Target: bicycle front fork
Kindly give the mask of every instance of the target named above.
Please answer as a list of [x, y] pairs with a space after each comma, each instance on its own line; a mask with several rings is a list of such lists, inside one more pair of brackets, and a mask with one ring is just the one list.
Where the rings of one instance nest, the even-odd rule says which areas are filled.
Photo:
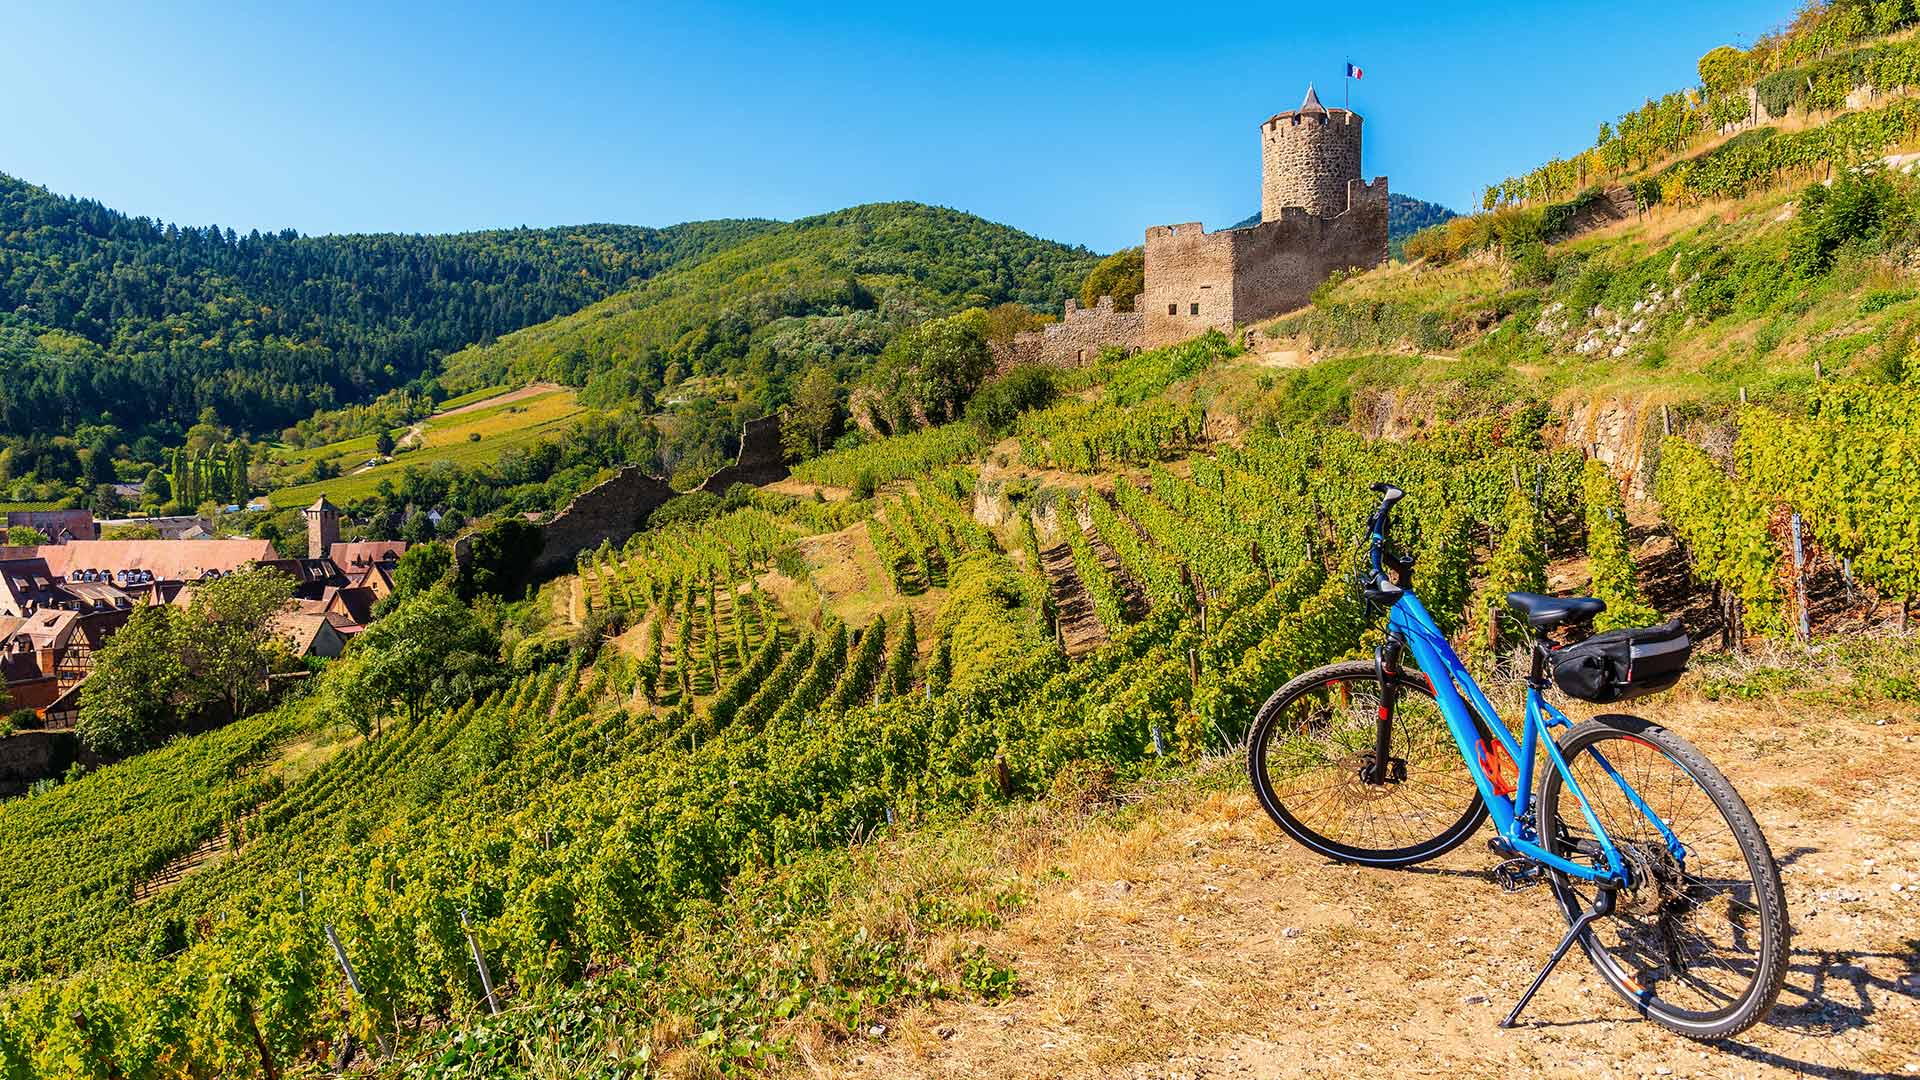
[[1379, 702], [1376, 726], [1374, 751], [1364, 779], [1367, 784], [1386, 784], [1392, 778], [1391, 737], [1392, 716], [1398, 690], [1397, 680], [1401, 673], [1400, 662], [1405, 646], [1403, 638], [1397, 633], [1389, 633], [1386, 639], [1375, 651], [1376, 678], [1379, 686]]

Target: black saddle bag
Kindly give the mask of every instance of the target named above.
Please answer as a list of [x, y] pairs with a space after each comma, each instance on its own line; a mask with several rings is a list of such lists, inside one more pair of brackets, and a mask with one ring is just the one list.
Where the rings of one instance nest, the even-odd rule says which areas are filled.
[[1684, 673], [1691, 651], [1691, 641], [1677, 619], [1655, 627], [1612, 630], [1554, 652], [1552, 672], [1554, 683], [1569, 697], [1596, 703], [1611, 703], [1670, 689]]

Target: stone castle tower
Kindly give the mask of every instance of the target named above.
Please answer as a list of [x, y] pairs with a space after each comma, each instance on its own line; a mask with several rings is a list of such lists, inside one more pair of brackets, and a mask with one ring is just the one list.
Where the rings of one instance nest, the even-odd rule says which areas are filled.
[[1261, 124], [1261, 221], [1246, 227], [1206, 231], [1198, 221], [1146, 229], [1144, 289], [1129, 312], [1107, 297], [1087, 310], [1068, 299], [1061, 322], [1024, 334], [995, 351], [1002, 370], [1021, 362], [1080, 367], [1106, 347], [1152, 348], [1184, 341], [1213, 328], [1227, 332], [1304, 307], [1319, 284], [1336, 271], [1377, 266], [1388, 254], [1388, 178], [1361, 178], [1362, 117], [1345, 108], [1325, 108], [1310, 85], [1300, 108], [1276, 114]]
[[340, 543], [340, 511], [322, 495], [315, 504], [304, 511], [308, 528], [308, 557], [314, 559], [326, 558], [333, 545]]
[[1326, 109], [1310, 84], [1300, 108], [1277, 114], [1262, 124], [1262, 222], [1278, 221], [1284, 207], [1299, 207], [1319, 216], [1332, 217], [1348, 210], [1349, 181], [1361, 180], [1362, 117], [1344, 108]]

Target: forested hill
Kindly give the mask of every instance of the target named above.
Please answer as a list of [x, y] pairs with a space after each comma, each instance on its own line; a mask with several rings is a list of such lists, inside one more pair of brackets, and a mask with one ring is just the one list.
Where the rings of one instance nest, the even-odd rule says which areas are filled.
[[190, 424], [209, 405], [227, 425], [253, 432], [275, 431], [320, 409], [369, 397], [436, 371], [438, 360], [452, 350], [577, 310], [635, 281], [778, 227], [766, 221], [715, 221], [656, 228], [612, 225], [502, 230], [438, 236], [382, 235], [302, 236], [292, 231], [240, 235], [230, 229], [171, 225], [122, 213], [0, 174], [0, 436], [66, 432], [106, 417], [129, 433], [159, 423]]
[[456, 391], [497, 381], [545, 379], [586, 387], [588, 403], [620, 401], [705, 373], [744, 376], [748, 384], [779, 384], [810, 363], [825, 362], [850, 375], [878, 354], [899, 330], [933, 316], [1012, 301], [1042, 309], [1074, 294], [1097, 260], [1091, 251], [1041, 239], [960, 211], [907, 202], [868, 204], [803, 220], [752, 237], [714, 257], [680, 266], [566, 318], [535, 326], [449, 357], [443, 382]]

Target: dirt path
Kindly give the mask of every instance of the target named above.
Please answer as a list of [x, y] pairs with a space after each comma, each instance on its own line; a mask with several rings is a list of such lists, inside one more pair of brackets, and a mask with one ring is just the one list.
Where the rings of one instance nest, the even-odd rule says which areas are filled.
[[1064, 541], [1040, 551], [1041, 568], [1047, 579], [1065, 650], [1070, 657], [1078, 658], [1104, 645], [1110, 639], [1094, 610], [1091, 598], [1077, 574], [1070, 547]]
[[512, 403], [564, 389], [558, 384], [536, 382], [521, 388], [434, 414], [434, 418], [439, 418], [459, 415], [470, 412]]
[[868, 1028], [852, 1042], [806, 1054], [796, 1073], [824, 1077], [1071, 1077], [1512, 1076], [1842, 1077], [1920, 1074], [1920, 801], [1908, 779], [1920, 765], [1920, 726], [1911, 707], [1883, 727], [1872, 716], [1775, 701], [1730, 705], [1698, 701], [1662, 710], [1726, 769], [1754, 806], [1783, 866], [1796, 936], [1787, 991], [1768, 1022], [1730, 1043], [1695, 1045], [1640, 1021], [1575, 954], [1551, 978], [1514, 1032], [1495, 1027], [1564, 929], [1545, 889], [1503, 895], [1484, 876], [1493, 860], [1479, 838], [1418, 871], [1370, 871], [1321, 861], [1283, 837], [1247, 795], [1235, 761], [1222, 763], [1217, 792], [1185, 788], [1168, 806], [1109, 816], [1062, 838], [1052, 831], [1007, 857], [1057, 881], [1003, 928], [977, 937], [1019, 972], [1022, 992], [1004, 1005], [942, 1001]]

